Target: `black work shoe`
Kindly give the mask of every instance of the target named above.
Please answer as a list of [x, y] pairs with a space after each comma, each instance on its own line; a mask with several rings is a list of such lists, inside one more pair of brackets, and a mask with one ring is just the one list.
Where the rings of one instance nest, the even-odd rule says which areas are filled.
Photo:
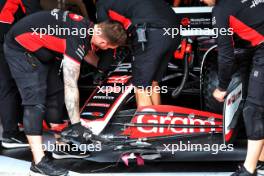
[[245, 167], [242, 165], [243, 166], [239, 166], [239, 168], [236, 172], [231, 175], [232, 176], [257, 176], [257, 173], [255, 169], [255, 172], [253, 174], [247, 171]]
[[7, 149], [18, 148], [29, 147], [29, 145], [26, 137], [24, 133], [25, 132], [20, 132], [15, 135], [11, 137], [5, 138], [4, 137], [1, 144], [2, 146], [3, 147]]
[[80, 150], [78, 146], [74, 144], [56, 144], [56, 150], [53, 151], [52, 156], [53, 158], [58, 159], [67, 159], [71, 158], [78, 159], [86, 158], [90, 156], [90, 152], [88, 151], [86, 151]]
[[33, 162], [32, 162], [30, 170], [30, 176], [66, 176], [68, 175], [68, 171], [65, 169], [63, 169], [55, 165], [54, 164], [47, 156], [44, 156], [41, 161], [37, 164], [36, 164]]
[[77, 123], [77, 124], [70, 125], [70, 126], [66, 128], [61, 132], [61, 136], [62, 140], [66, 141], [67, 142], [71, 142], [75, 143], [80, 144], [92, 143], [90, 140], [92, 138], [93, 134], [91, 130], [81, 125], [81, 123]]
[[258, 161], [256, 169], [257, 169], [257, 174], [261, 176], [264, 176], [264, 161]]

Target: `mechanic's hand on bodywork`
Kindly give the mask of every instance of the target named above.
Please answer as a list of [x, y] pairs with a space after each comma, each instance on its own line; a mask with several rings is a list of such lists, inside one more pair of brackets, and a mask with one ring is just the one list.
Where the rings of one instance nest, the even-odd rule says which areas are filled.
[[217, 88], [213, 93], [213, 97], [218, 101], [220, 102], [224, 102], [225, 97], [227, 94], [227, 92], [225, 91], [221, 91], [221, 90]]

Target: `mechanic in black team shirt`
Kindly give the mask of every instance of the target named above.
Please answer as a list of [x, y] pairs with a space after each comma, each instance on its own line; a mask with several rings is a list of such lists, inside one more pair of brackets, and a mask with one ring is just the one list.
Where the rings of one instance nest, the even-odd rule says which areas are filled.
[[55, 62], [54, 56], [64, 57], [62, 61], [64, 82], [65, 100], [66, 107], [73, 127], [78, 128], [78, 133], [83, 133], [86, 129], [80, 125], [79, 98], [79, 94], [77, 82], [79, 77], [80, 69], [80, 64], [83, 59], [90, 60], [93, 54], [92, 50], [97, 47], [101, 49], [115, 48], [125, 43], [127, 36], [126, 32], [120, 23], [108, 21], [95, 25], [81, 16], [75, 14], [54, 9], [55, 10], [39, 12], [24, 18], [17, 23], [8, 33], [5, 40], [4, 49], [6, 60], [9, 66], [12, 76], [15, 80], [22, 98], [22, 103], [24, 107], [24, 115], [23, 119], [25, 131], [33, 154], [33, 161], [30, 169], [32, 174], [55, 175], [66, 175], [67, 171], [56, 166], [45, 156], [42, 147], [42, 120], [45, 113], [46, 106], [47, 84], [47, 74], [50, 63]]
[[15, 83], [11, 76], [9, 69], [4, 57], [3, 45], [4, 43], [4, 37], [11, 27], [20, 19], [25, 16], [41, 10], [39, 0], [30, 1], [28, 0], [0, 0], [0, 118], [2, 123], [3, 129], [3, 139], [1, 143], [3, 147], [8, 148], [27, 147], [28, 145], [27, 141], [23, 132], [19, 132], [18, 127], [19, 117], [22, 117], [22, 109], [20, 103], [20, 97]]
[[253, 64], [250, 76], [247, 96], [243, 112], [244, 119], [248, 140], [248, 145], [246, 161], [233, 176], [245, 176], [256, 175], [256, 166], [259, 159], [258, 171], [263, 173], [264, 169], [264, 163], [263, 165], [264, 157], [263, 143], [264, 135], [264, 1], [246, 0], [204, 0], [202, 1], [211, 6], [215, 5], [213, 12], [213, 20], [214, 26], [218, 29], [224, 29], [233, 28], [233, 35], [219, 35], [218, 40], [218, 65], [219, 85], [213, 94], [218, 101], [223, 102], [226, 95], [226, 90], [229, 84], [233, 72], [234, 56], [234, 47], [245, 48], [249, 48], [253, 49]]
[[131, 41], [134, 58], [132, 65], [132, 75], [133, 77], [132, 82], [136, 89], [136, 94], [137, 106], [157, 105], [161, 104], [160, 93], [157, 91], [150, 91], [149, 88], [153, 90], [158, 90], [159, 83], [162, 79], [167, 68], [168, 63], [174, 52], [178, 46], [180, 41], [178, 35], [174, 38], [168, 35], [164, 35], [165, 31], [164, 28], [179, 28], [179, 22], [177, 19], [176, 15], [170, 6], [163, 0], [98, 0], [96, 5], [97, 7], [97, 17], [99, 22], [109, 19], [121, 21], [131, 37]]

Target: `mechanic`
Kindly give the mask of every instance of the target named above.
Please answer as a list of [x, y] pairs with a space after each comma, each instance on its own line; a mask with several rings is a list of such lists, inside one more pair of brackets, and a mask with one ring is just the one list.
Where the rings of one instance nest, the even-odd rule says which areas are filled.
[[55, 10], [39, 12], [24, 18], [17, 23], [8, 33], [5, 40], [4, 47], [5, 56], [13, 78], [18, 86], [24, 108], [24, 113], [23, 122], [25, 130], [33, 155], [33, 161], [30, 170], [32, 175], [36, 174], [49, 175], [67, 175], [67, 170], [58, 167], [45, 155], [42, 146], [42, 120], [46, 109], [47, 81], [47, 76], [50, 63], [56, 62], [55, 56], [63, 57], [62, 61], [64, 82], [65, 102], [69, 117], [72, 123], [71, 128], [82, 135], [87, 129], [82, 126], [80, 122], [79, 101], [79, 92], [77, 83], [80, 71], [80, 64], [83, 59], [88, 60], [92, 49], [97, 47], [104, 50], [109, 48], [114, 49], [126, 42], [127, 35], [121, 24], [113, 21], [106, 21], [99, 24], [94, 24], [81, 16], [69, 12], [65, 12], [58, 9], [53, 9]]
[[129, 1], [119, 0], [98, 0], [96, 5], [97, 7], [97, 17], [99, 22], [110, 18], [111, 19], [121, 22], [127, 30], [131, 39], [131, 43], [134, 57], [132, 65], [132, 75], [133, 77], [132, 82], [135, 87], [136, 98], [138, 107], [142, 106], [157, 105], [161, 104], [160, 91], [153, 91], [159, 87], [159, 83], [162, 79], [167, 68], [169, 61], [180, 42], [180, 36], [178, 35], [174, 38], [168, 35], [164, 35], [165, 31], [164, 28], [179, 28], [179, 24], [176, 15], [170, 6], [164, 0], [133, 0]]
[[1, 145], [6, 148], [10, 148], [25, 147], [29, 146], [29, 145], [23, 132], [19, 132], [18, 128], [18, 124], [20, 120], [19, 117], [23, 116], [21, 107], [20, 102], [20, 98], [18, 90], [14, 81], [11, 76], [8, 66], [4, 58], [3, 43], [4, 45], [4, 38], [6, 34], [13, 25], [13, 24], [26, 15], [39, 11], [41, 9], [38, 0], [33, 1], [25, 0], [11, 0], [13, 1], [5, 0], [0, 0], [0, 61], [0, 116], [3, 128], [3, 132], [2, 136], [3, 138]]
[[218, 44], [218, 65], [219, 87], [213, 92], [213, 96], [220, 102], [223, 102], [225, 97], [227, 94], [226, 90], [231, 80], [235, 58], [234, 55], [234, 48], [239, 46], [239, 48], [250, 48], [254, 49], [253, 60], [253, 65], [250, 76], [249, 81], [247, 96], [243, 111], [244, 120], [248, 139], [248, 146], [246, 159], [243, 166], [240, 167], [238, 171], [231, 175], [236, 176], [244, 176], [257, 175], [256, 171], [256, 167], [259, 159], [258, 171], [263, 173], [264, 167], [263, 163], [264, 157], [263, 143], [264, 135], [264, 59], [264, 5], [263, 1], [244, 1], [216, 0], [203, 0], [204, 3], [215, 7], [213, 11], [213, 19], [214, 27], [222, 31], [232, 27], [234, 35], [220, 34], [217, 40]]
[[[12, 148], [27, 147], [29, 146], [24, 132], [18, 130], [17, 123], [22, 123], [23, 111], [21, 105], [21, 98], [17, 87], [12, 77], [7, 64], [4, 57], [3, 46], [4, 36], [15, 22], [16, 21], [27, 14], [34, 13], [41, 10], [39, 1], [37, 0], [33, 2], [23, 1], [18, 1], [1, 1], [1, 7], [2, 11], [0, 16], [1, 20], [1, 36], [0, 41], [1, 39], [0, 55], [1, 53], [0, 62], [0, 81], [1, 79], [0, 86], [0, 104], [2, 108], [0, 110], [0, 115], [2, 119], [3, 129], [3, 139], [1, 143], [3, 147], [8, 149]], [[66, 125], [63, 121], [63, 117], [68, 117], [65, 113], [64, 96], [64, 87], [63, 82], [60, 75], [58, 75], [58, 69], [61, 63], [57, 62], [51, 65], [48, 76], [48, 83], [47, 110], [45, 116], [45, 120], [52, 130], [56, 129], [61, 128]]]

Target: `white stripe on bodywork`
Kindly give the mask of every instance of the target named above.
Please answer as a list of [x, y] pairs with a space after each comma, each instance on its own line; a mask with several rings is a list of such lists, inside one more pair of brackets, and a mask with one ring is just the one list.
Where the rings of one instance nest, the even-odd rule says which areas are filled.
[[187, 13], [211, 13], [213, 8], [214, 7], [177, 7], [173, 8], [174, 12], [178, 14], [182, 13], [186, 14]]

